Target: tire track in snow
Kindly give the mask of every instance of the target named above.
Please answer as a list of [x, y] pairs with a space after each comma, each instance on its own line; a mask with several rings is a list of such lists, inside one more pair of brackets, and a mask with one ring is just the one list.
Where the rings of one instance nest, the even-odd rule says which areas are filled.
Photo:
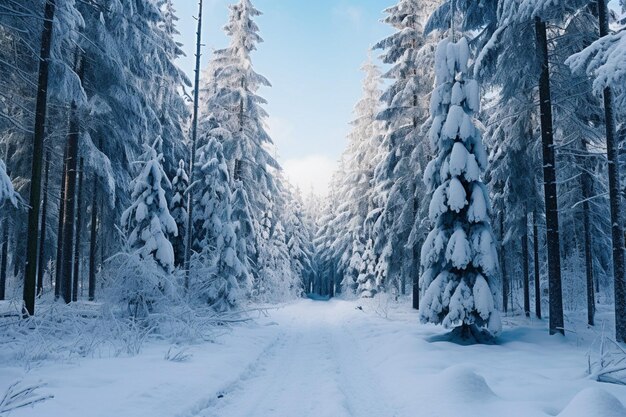
[[237, 387], [259, 372], [259, 368], [268, 357], [272, 357], [284, 342], [285, 334], [281, 333], [261, 351], [261, 353], [248, 365], [244, 369], [234, 380], [224, 385], [221, 389], [216, 392], [212, 393], [210, 397], [200, 401], [193, 407], [185, 412], [177, 415], [176, 417], [193, 417], [202, 416], [204, 411], [213, 407], [221, 400], [218, 396], [222, 393], [233, 391]]
[[384, 396], [385, 392], [374, 375], [368, 368], [368, 357], [351, 331], [345, 324], [339, 328], [335, 328], [333, 332], [329, 334], [329, 342], [333, 347], [334, 357], [339, 375], [339, 382], [343, 392], [350, 415], [359, 417], [366, 416], [379, 417], [377, 416], [396, 417], [400, 415], [398, 410], [393, 410], [390, 402], [385, 400]]
[[293, 416], [304, 417], [353, 417], [347, 406], [347, 400], [339, 385], [338, 370], [329, 341], [328, 330], [323, 329], [323, 323], [312, 326], [297, 323], [288, 329], [288, 335], [269, 355], [265, 355], [253, 372], [226, 392], [223, 399], [213, 401], [196, 416], [201, 417], [268, 417], [272, 416], [289, 417]]

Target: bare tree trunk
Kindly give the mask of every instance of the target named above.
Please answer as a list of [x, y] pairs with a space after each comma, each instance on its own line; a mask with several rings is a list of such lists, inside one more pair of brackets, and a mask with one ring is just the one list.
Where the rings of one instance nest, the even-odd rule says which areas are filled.
[[46, 0], [44, 14], [44, 21], [41, 40], [41, 45], [37, 92], [37, 99], [34, 132], [30, 190], [27, 238], [26, 269], [24, 279], [23, 298], [25, 311], [24, 316], [35, 315], [35, 305], [37, 270], [38, 242], [41, 187], [41, 177], [43, 154], [43, 146], [45, 135], [45, 124], [46, 120], [50, 54], [53, 31], [53, 22], [55, 10], [55, 0]]
[[558, 199], [556, 176], [556, 165], [553, 132], [553, 124], [549, 66], [547, 31], [545, 23], [537, 16], [535, 23], [537, 42], [537, 53], [542, 68], [539, 83], [542, 139], [543, 143], [543, 166], [546, 215], [546, 236], [548, 255], [548, 274], [550, 307], [549, 328], [552, 335], [557, 333], [564, 334], [564, 328], [560, 250]]
[[524, 216], [524, 231], [521, 244], [522, 250], [523, 274], [523, 290], [524, 306], [524, 310], [526, 317], [530, 317], [530, 277], [529, 266], [528, 227], [528, 212], [526, 208]]
[[[0, 300], [5, 300], [6, 298], [7, 265], [8, 257], [8, 248], [9, 230], [8, 213], [5, 212], [4, 216], [2, 218], [2, 240], [0, 244], [2, 244], [2, 252], [0, 255]], [[7, 168], [7, 175], [10, 176], [10, 172]]]
[[413, 247], [413, 253], [414, 261], [416, 264], [416, 270], [413, 277], [412, 300], [412, 308], [419, 311], [420, 289], [419, 284], [419, 280], [421, 269], [421, 264], [420, 249], [423, 243], [420, 241], [417, 245]]
[[542, 319], [541, 304], [541, 292], [539, 250], [538, 224], [537, 211], [533, 211], [533, 241], [534, 263], [534, 276], [535, 298], [535, 311], [537, 319]]
[[[200, 77], [201, 53], [202, 43], [202, 22], [203, 0], [199, 0], [198, 5], [198, 20], [197, 28], [195, 74], [194, 87], [194, 104], [192, 126], [192, 135], [189, 168], [189, 184], [193, 184], [194, 180], [194, 176], [197, 140], [198, 124], [199, 99]], [[184, 284], [186, 291], [189, 287], [189, 279], [191, 252], [193, 241], [193, 199], [189, 192], [187, 201], [188, 207], [187, 212], [188, 214], [186, 243], [184, 260], [185, 278]]]
[[79, 167], [76, 212], [76, 219], [73, 266], [73, 282], [72, 301], [78, 301], [78, 294], [80, 266], [80, 242], [82, 223], [82, 192], [84, 172], [84, 163], [83, 158], [80, 158]]
[[505, 251], [504, 239], [505, 235], [504, 228], [504, 211], [502, 211], [500, 215], [500, 246], [501, 244], [500, 258], [502, 281], [502, 298], [503, 310], [506, 314], [508, 311], [508, 295], [510, 290], [509, 283], [509, 279], [507, 273]]
[[[65, 303], [70, 303], [72, 300], [73, 249], [75, 220], [77, 175], [80, 129], [80, 121], [76, 102], [72, 102], [70, 112], [69, 130], [67, 137], [67, 165], [65, 187], [65, 206], [63, 222], [63, 244], [62, 275], [63, 285], [62, 292]], [[82, 58], [77, 50], [76, 57], [75, 69], [82, 80]]]
[[[616, 340], [620, 342], [626, 342], [626, 282], [624, 262], [624, 233], [621, 216], [620, 171], [618, 155], [618, 143], [615, 136], [615, 122], [613, 110], [612, 90], [607, 87], [604, 91], [604, 101], [606, 129], [609, 182], [609, 186], [612, 232], [613, 254], [614, 289], [615, 306]], [[608, 10], [606, 0], [598, 0], [600, 37], [608, 36], [609, 32]]]
[[[592, 179], [588, 171], [588, 167], [584, 160], [583, 156], [580, 161], [582, 168], [580, 179], [580, 184], [583, 201], [582, 207], [583, 211], [584, 252], [585, 256], [586, 281], [588, 324], [594, 326], [595, 304], [594, 275], [592, 241], [590, 202], [589, 201], [592, 197]], [[587, 144], [583, 141], [582, 146], [583, 150], [587, 153]]]
[[59, 299], [62, 285], [61, 274], [62, 270], [61, 265], [63, 257], [63, 221], [65, 209], [65, 196], [66, 192], [65, 188], [65, 184], [67, 173], [67, 145], [64, 150], [63, 161], [62, 175], [60, 189], [60, 197], [58, 217], [57, 242], [57, 250], [55, 268], [55, 299]]
[[89, 289], [88, 298], [90, 302], [95, 300], [96, 270], [97, 236], [98, 231], [97, 226], [98, 211], [97, 206], [97, 178], [94, 174], [92, 189], [91, 213], [90, 236], [89, 263]]
[[46, 230], [47, 224], [46, 220], [47, 216], [48, 200], [49, 171], [50, 169], [50, 152], [46, 151], [46, 167], [44, 176], [43, 195], [40, 232], [39, 251], [37, 279], [37, 296], [41, 296], [43, 292], [43, 279], [46, 261], [45, 256], [45, 247], [47, 231]]

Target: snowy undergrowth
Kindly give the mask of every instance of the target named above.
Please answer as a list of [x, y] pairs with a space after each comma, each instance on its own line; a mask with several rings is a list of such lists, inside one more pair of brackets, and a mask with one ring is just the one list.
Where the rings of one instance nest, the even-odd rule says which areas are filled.
[[84, 302], [69, 304], [49, 302], [40, 304], [36, 316], [24, 320], [17, 317], [0, 319], [0, 363], [20, 364], [29, 368], [47, 361], [65, 360], [86, 357], [107, 357], [134, 356], [140, 354], [146, 343], [157, 342], [168, 344], [186, 345], [211, 341], [229, 326], [250, 319], [250, 312], [242, 310], [219, 314], [209, 308], [190, 307], [183, 303], [177, 306], [171, 306], [166, 310], [150, 313], [139, 319], [128, 316], [121, 307]]

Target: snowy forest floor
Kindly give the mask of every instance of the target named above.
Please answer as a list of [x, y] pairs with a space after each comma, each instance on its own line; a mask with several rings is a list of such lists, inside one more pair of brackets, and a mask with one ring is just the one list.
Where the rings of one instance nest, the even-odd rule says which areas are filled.
[[536, 416], [587, 417], [622, 417], [626, 415], [626, 386], [596, 383], [587, 373], [587, 354], [595, 336], [592, 330], [582, 330], [565, 338], [548, 336], [545, 322], [521, 318], [505, 319], [505, 327], [497, 345], [464, 346], [433, 340], [446, 333], [440, 327], [417, 325], [417, 315], [406, 302], [332, 300], [328, 302], [301, 300], [274, 310], [252, 322], [237, 326], [216, 337], [215, 342], [190, 346], [185, 354], [192, 355], [182, 362], [164, 360], [170, 345], [150, 342], [138, 356], [125, 358], [84, 358], [60, 363], [45, 361], [28, 366], [0, 363], [0, 393], [18, 379], [24, 383], [45, 382], [39, 393], [55, 397], [32, 407], [13, 411], [10, 416], [171, 417], [268, 417], [272, 416], [359, 417], [475, 417], [532, 417]]

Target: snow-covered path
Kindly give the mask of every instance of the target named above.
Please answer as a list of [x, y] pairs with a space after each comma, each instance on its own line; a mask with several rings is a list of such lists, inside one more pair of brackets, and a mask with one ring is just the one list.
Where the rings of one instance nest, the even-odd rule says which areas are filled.
[[336, 316], [337, 310], [320, 303], [309, 303], [310, 312], [289, 317], [283, 313], [281, 323], [282, 330], [273, 343], [243, 375], [240, 379], [220, 393], [223, 397], [211, 402], [206, 409], [197, 414], [203, 417], [243, 417], [260, 416], [341, 417], [374, 415], [391, 417], [389, 405], [380, 396], [380, 390], [373, 377], [362, 364], [363, 356], [358, 353], [358, 346], [350, 332]]
[[548, 337], [544, 323], [532, 323], [505, 330], [498, 346], [460, 346], [445, 342], [433, 342], [432, 338], [444, 332], [438, 327], [418, 325], [416, 315], [406, 304], [392, 305], [370, 300], [357, 309], [360, 303], [337, 300], [322, 302], [303, 300], [277, 310], [251, 324], [238, 327], [218, 338], [216, 343], [195, 346], [189, 350], [194, 355], [188, 362], [176, 363], [162, 359], [169, 346], [152, 344], [139, 356], [130, 358], [83, 359], [68, 363], [43, 363], [29, 370], [0, 364], [0, 390], [16, 379], [47, 382], [45, 393], [55, 395], [54, 399], [32, 408], [15, 412], [10, 416], [123, 417], [409, 417], [626, 417], [626, 387], [596, 383], [585, 376], [587, 339]]

